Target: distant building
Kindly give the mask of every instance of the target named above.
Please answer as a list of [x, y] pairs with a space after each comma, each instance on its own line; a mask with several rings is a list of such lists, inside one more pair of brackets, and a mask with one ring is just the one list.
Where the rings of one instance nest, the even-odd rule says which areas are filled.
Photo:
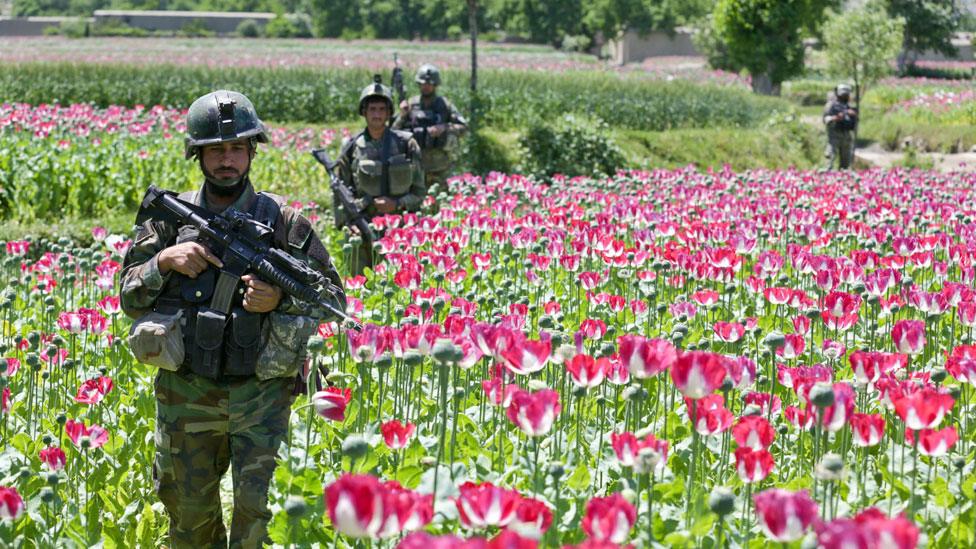
[[93, 15], [96, 24], [112, 21], [123, 23], [132, 27], [153, 31], [176, 32], [191, 24], [201, 24], [209, 30], [217, 34], [233, 34], [241, 23], [246, 20], [254, 20], [262, 27], [277, 16], [273, 13], [267, 12], [224, 12], [178, 11], [129, 10], [95, 10]]
[[692, 42], [693, 29], [685, 27], [678, 27], [671, 33], [664, 31], [653, 31], [644, 36], [633, 30], [629, 30], [617, 38], [609, 41], [608, 46], [611, 60], [619, 65], [635, 62], [640, 62], [651, 57], [674, 56], [697, 56], [701, 55]]

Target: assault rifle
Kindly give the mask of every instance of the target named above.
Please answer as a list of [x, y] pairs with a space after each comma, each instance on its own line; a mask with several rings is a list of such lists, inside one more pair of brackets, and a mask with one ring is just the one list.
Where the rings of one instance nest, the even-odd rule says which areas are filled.
[[406, 98], [406, 93], [404, 88], [403, 75], [403, 70], [400, 65], [398, 60], [398, 56], [396, 52], [394, 52], [394, 67], [392, 74], [391, 82], [393, 87], [397, 93], [398, 97], [398, 103], [394, 110], [395, 113], [399, 108], [399, 103], [403, 102]]
[[248, 214], [231, 209], [220, 215], [178, 198], [175, 192], [165, 191], [151, 185], [144, 196], [136, 221], [138, 225], [149, 219], [165, 221], [177, 225], [188, 225], [198, 229], [201, 237], [224, 250], [221, 259], [224, 265], [222, 272], [238, 278], [250, 270], [266, 281], [279, 287], [287, 294], [298, 300], [313, 304], [336, 316], [358, 332], [363, 327], [343, 311], [338, 309], [320, 296], [319, 287], [334, 295], [341, 291], [322, 275], [303, 262], [280, 250], [263, 243], [260, 238], [273, 232], [272, 228], [255, 220]]
[[351, 190], [339, 179], [335, 172], [336, 162], [331, 161], [325, 149], [314, 149], [311, 154], [318, 162], [324, 166], [330, 177], [330, 186], [336, 199], [350, 217], [351, 222], [359, 231], [362, 237], [372, 243], [376, 241], [376, 235], [370, 227], [366, 218], [356, 204]]

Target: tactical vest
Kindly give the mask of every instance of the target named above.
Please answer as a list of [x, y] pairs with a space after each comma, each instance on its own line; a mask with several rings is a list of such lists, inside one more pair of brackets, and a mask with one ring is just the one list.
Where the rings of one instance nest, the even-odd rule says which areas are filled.
[[451, 112], [444, 98], [438, 95], [434, 99], [428, 108], [424, 109], [422, 100], [419, 96], [411, 100], [409, 125], [414, 136], [422, 150], [443, 148], [447, 142], [447, 131], [434, 138], [429, 136], [427, 129], [432, 126], [450, 122]]
[[[166, 290], [157, 300], [155, 309], [166, 314], [183, 310], [185, 357], [182, 369], [212, 379], [219, 379], [225, 376], [254, 376], [268, 315], [248, 312], [242, 306], [244, 289], [239, 277], [222, 272], [213, 266], [209, 267], [194, 279], [174, 271]], [[278, 222], [281, 214], [280, 207], [274, 199], [263, 193], [258, 193], [246, 212], [255, 220], [273, 229]], [[185, 225], [178, 228], [175, 244], [199, 241], [199, 231], [194, 227]], [[281, 248], [281, 242], [275, 242], [273, 231], [260, 237], [266, 244]], [[197, 191], [179, 194], [180, 199], [190, 202], [196, 202]], [[222, 257], [224, 249], [211, 249], [214, 255]]]
[[413, 159], [408, 144], [409, 134], [388, 129], [380, 141], [378, 154], [370, 154], [370, 147], [360, 146], [360, 140], [366, 140], [365, 131], [355, 136], [345, 144], [342, 152], [349, 167], [355, 184], [355, 190], [358, 194], [372, 197], [387, 196], [393, 198], [398, 198], [410, 192], [414, 175]]

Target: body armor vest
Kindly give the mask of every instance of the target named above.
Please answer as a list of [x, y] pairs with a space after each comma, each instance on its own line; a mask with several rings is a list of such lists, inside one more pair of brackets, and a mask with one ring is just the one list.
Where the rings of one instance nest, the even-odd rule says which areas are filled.
[[[165, 292], [157, 301], [156, 310], [167, 313], [175, 313], [178, 309], [183, 311], [183, 330], [186, 353], [182, 369], [212, 379], [218, 379], [224, 376], [254, 376], [265, 327], [267, 314], [250, 313], [243, 308], [243, 288], [239, 276], [245, 273], [231, 274], [210, 266], [194, 279], [174, 272]], [[280, 208], [274, 198], [259, 192], [246, 212], [255, 220], [273, 229], [280, 216]], [[180, 226], [175, 244], [200, 240], [199, 231], [192, 226]], [[227, 270], [228, 261], [223, 258], [224, 250], [208, 242], [208, 246], [215, 255], [222, 258]], [[273, 242], [274, 231], [260, 237], [268, 244], [281, 248], [280, 243]], [[179, 194], [180, 199], [195, 203], [197, 192]]]

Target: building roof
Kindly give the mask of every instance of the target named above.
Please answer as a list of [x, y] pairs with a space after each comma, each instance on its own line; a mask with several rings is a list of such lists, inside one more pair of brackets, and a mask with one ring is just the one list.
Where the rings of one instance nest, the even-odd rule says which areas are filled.
[[95, 10], [93, 14], [95, 17], [150, 16], [155, 17], [194, 18], [233, 18], [238, 19], [242, 18], [259, 19], [274, 19], [277, 14], [270, 12], [229, 12], [195, 11], [157, 10]]

